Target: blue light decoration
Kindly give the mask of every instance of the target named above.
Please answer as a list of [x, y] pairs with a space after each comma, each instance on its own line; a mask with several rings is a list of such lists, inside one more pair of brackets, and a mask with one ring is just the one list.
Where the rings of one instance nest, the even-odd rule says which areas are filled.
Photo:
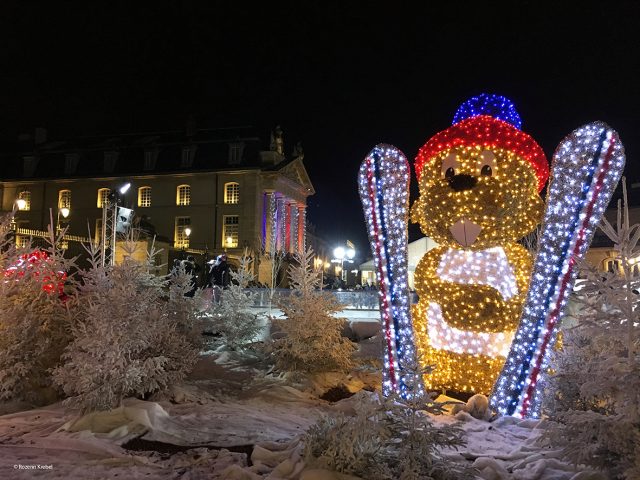
[[521, 119], [512, 101], [505, 97], [500, 95], [482, 93], [479, 95], [471, 98], [462, 104], [455, 113], [452, 124], [456, 124], [465, 119], [480, 115], [487, 115], [504, 121], [521, 130], [522, 123]]
[[358, 180], [360, 197], [363, 206], [374, 263], [378, 285], [382, 329], [384, 342], [383, 394], [387, 396], [394, 392], [407, 399], [424, 396], [422, 376], [417, 370], [418, 366], [411, 319], [408, 279], [408, 237], [409, 189], [410, 169], [406, 158], [400, 150], [391, 145], [379, 144], [367, 156], [361, 165]]
[[548, 358], [563, 317], [568, 297], [573, 287], [577, 273], [577, 264], [585, 255], [597, 226], [608, 204], [621, 175], [625, 162], [624, 149], [616, 132], [603, 122], [594, 122], [577, 129], [561, 142], [553, 156], [552, 175], [538, 248], [528, 292], [518, 328], [504, 367], [494, 386], [490, 404], [501, 414], [525, 418], [540, 418], [542, 385], [548, 368]]

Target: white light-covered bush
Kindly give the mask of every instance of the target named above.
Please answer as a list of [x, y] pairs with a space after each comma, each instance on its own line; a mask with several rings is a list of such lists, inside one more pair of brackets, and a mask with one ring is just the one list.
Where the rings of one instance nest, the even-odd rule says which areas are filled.
[[288, 274], [292, 291], [290, 295], [280, 300], [279, 305], [284, 314], [284, 319], [272, 319], [272, 323], [282, 332], [282, 336], [272, 340], [268, 348], [274, 358], [277, 369], [284, 371], [320, 372], [337, 371], [346, 371], [354, 366], [352, 355], [357, 347], [348, 339], [341, 335], [346, 319], [336, 318], [332, 315], [342, 310], [343, 306], [329, 293], [319, 290], [320, 282], [320, 272], [312, 268], [313, 251], [309, 248], [305, 252], [294, 255], [294, 263], [289, 268]]
[[563, 347], [555, 353], [552, 365], [554, 372], [546, 383], [545, 412], [558, 423], [544, 439], [552, 445], [562, 447], [566, 456], [577, 463], [586, 464], [606, 471], [614, 478], [640, 479], [640, 329], [638, 315], [640, 279], [634, 265], [640, 253], [637, 243], [640, 238], [640, 224], [630, 226], [624, 188], [625, 206], [618, 205], [618, 219], [615, 228], [605, 221], [602, 229], [614, 243], [617, 254], [618, 272], [600, 272], [592, 268], [588, 269], [588, 277], [578, 295], [581, 309], [576, 326], [564, 332]]
[[436, 426], [426, 413], [440, 414], [442, 409], [427, 396], [407, 401], [397, 396], [386, 398], [379, 394], [369, 394], [363, 392], [354, 408], [355, 414], [351, 416], [341, 413], [323, 417], [307, 431], [303, 439], [305, 445], [304, 456], [308, 465], [357, 476], [361, 478], [383, 480], [421, 480], [436, 479], [440, 480], [472, 478], [470, 470], [464, 466], [446, 461], [440, 452], [442, 448], [463, 446], [462, 430], [448, 425]]
[[222, 335], [224, 344], [230, 349], [235, 350], [246, 348], [258, 340], [264, 327], [259, 316], [251, 311], [255, 295], [245, 290], [255, 277], [251, 271], [252, 260], [249, 256], [246, 249], [240, 260], [238, 271], [231, 271], [231, 284], [221, 292], [220, 302], [214, 305], [212, 311], [215, 331]]
[[[102, 267], [98, 249], [90, 248], [91, 269], [81, 273], [81, 284], [78, 288], [78, 314], [71, 326], [72, 339], [63, 356], [65, 363], [54, 370], [54, 380], [69, 397], [65, 402], [82, 407], [84, 411], [109, 409], [119, 406], [125, 397], [134, 395], [141, 396], [161, 390], [181, 381], [194, 365], [199, 352], [199, 344], [193, 332], [197, 299], [184, 296], [191, 289], [189, 276], [182, 267], [171, 279], [167, 296], [166, 287], [167, 279], [153, 275], [151, 261], [144, 263], [135, 261], [130, 250], [120, 265]], [[135, 241], [127, 242], [128, 248], [134, 248]], [[149, 259], [156, 253], [150, 252]]]
[[[66, 300], [60, 292], [64, 282], [62, 272], [68, 272], [75, 265], [73, 260], [63, 258], [61, 251], [55, 246], [61, 235], [56, 238], [51, 228], [44, 248], [34, 248], [30, 243], [22, 248], [16, 248], [11, 227], [11, 215], [0, 218], [0, 400], [19, 399], [41, 404], [56, 400], [56, 393], [52, 386], [49, 369], [57, 367], [61, 360], [61, 355], [70, 338], [68, 327], [74, 314], [75, 299], [72, 293]], [[38, 260], [31, 255], [41, 255]]]

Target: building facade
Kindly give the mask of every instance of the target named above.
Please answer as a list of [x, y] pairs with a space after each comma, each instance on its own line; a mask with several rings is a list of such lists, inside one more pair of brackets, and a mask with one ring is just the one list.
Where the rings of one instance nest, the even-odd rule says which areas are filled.
[[[50, 223], [57, 229], [65, 228], [69, 239], [83, 238], [98, 242], [103, 228], [103, 208], [109, 200], [134, 211], [134, 222], [168, 248], [167, 263], [177, 256], [190, 252], [209, 258], [224, 252], [232, 259], [239, 257], [246, 247], [252, 252], [272, 252], [294, 253], [304, 249], [306, 233], [306, 201], [314, 190], [303, 163], [303, 154], [299, 145], [290, 157], [285, 156], [281, 131], [277, 129], [266, 149], [262, 140], [249, 128], [229, 128], [85, 138], [66, 141], [48, 141], [42, 132], [19, 142], [0, 155], [0, 193], [2, 211], [9, 212], [16, 208], [17, 243], [33, 233], [44, 231]], [[125, 194], [116, 193], [125, 184], [131, 185]]]

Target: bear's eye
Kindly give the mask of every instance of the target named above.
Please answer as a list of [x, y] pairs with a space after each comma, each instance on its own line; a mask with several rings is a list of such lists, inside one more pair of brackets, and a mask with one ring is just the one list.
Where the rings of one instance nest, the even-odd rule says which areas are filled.
[[458, 156], [456, 152], [452, 151], [443, 159], [441, 167], [441, 174], [443, 178], [449, 179], [453, 177], [456, 173], [456, 168], [458, 168]]
[[478, 158], [478, 164], [479, 172], [481, 176], [493, 176], [496, 170], [497, 165], [496, 158], [495, 154], [488, 150], [484, 150]]

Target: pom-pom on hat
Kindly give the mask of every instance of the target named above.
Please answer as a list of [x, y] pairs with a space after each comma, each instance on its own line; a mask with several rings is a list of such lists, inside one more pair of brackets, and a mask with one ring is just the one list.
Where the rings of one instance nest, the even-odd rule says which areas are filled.
[[454, 117], [453, 125], [435, 135], [425, 143], [418, 152], [414, 165], [417, 176], [419, 180], [422, 169], [427, 162], [434, 159], [440, 152], [461, 146], [480, 146], [488, 148], [501, 148], [512, 152], [526, 160], [531, 164], [538, 178], [538, 190], [541, 191], [549, 176], [549, 166], [545, 155], [542, 149], [532, 137], [520, 130], [521, 120], [512, 102], [505, 97], [496, 95], [482, 94], [468, 100], [459, 107]]

